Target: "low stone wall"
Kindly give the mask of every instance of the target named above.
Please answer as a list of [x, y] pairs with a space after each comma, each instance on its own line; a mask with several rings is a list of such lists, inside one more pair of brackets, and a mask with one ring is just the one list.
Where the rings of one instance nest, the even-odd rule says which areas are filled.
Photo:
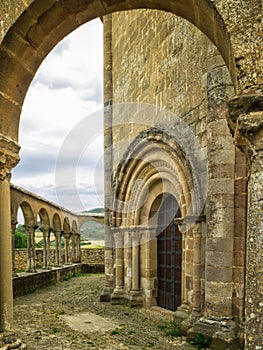
[[[104, 264], [104, 248], [85, 248], [81, 249], [81, 260], [83, 264]], [[16, 249], [15, 252], [15, 260], [16, 270], [19, 271], [26, 271], [27, 267], [27, 249]], [[43, 249], [36, 249], [36, 264], [37, 268], [41, 268], [43, 264]], [[50, 259], [51, 265], [55, 265], [55, 250], [51, 248], [50, 253]], [[65, 259], [64, 251], [62, 249], [62, 264], [64, 263]]]
[[45, 270], [34, 273], [21, 273], [17, 276], [13, 278], [13, 293], [14, 297], [15, 297], [31, 293], [40, 288], [66, 280], [75, 276], [82, 273], [104, 273], [104, 264], [75, 264], [69, 266], [58, 268], [54, 268], [50, 270]]
[[104, 248], [85, 248], [81, 249], [81, 260], [83, 264], [104, 264]]

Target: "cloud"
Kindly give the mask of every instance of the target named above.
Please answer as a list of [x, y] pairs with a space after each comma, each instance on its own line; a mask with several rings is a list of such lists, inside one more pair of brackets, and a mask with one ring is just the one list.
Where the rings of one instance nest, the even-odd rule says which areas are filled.
[[[71, 130], [83, 119], [87, 118], [89, 130], [100, 130], [101, 134], [96, 134], [94, 139], [86, 140], [87, 134], [86, 130], [78, 130], [67, 152], [63, 156], [59, 163], [66, 175], [73, 165], [77, 174], [76, 181], [82, 201], [86, 207], [101, 206], [98, 201], [97, 192], [103, 193], [103, 162], [98, 167], [98, 162], [103, 156], [103, 113], [93, 113], [102, 108], [103, 56], [103, 46], [102, 23], [98, 19], [88, 23], [72, 33], [59, 43], [47, 57], [39, 69], [28, 91], [24, 104], [21, 118], [19, 142], [22, 148], [20, 154], [21, 160], [18, 166], [13, 171], [13, 182], [52, 201], [56, 199], [56, 178], [55, 174], [58, 155]], [[69, 210], [75, 206], [69, 187], [64, 196], [69, 198]], [[85, 147], [80, 154], [76, 154], [79, 139], [84, 140]], [[94, 177], [100, 180], [100, 189], [96, 189], [94, 183]], [[83, 190], [79, 187], [83, 185]]]

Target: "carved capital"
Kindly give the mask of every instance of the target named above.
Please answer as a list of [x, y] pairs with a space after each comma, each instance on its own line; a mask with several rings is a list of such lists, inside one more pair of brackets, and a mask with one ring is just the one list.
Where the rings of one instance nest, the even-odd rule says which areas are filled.
[[263, 150], [263, 96], [256, 96], [249, 95], [245, 96], [238, 96], [229, 101], [228, 105], [229, 109], [228, 114], [228, 122], [231, 132], [234, 137], [236, 146], [246, 153], [250, 162], [251, 163], [258, 158], [262, 158]]
[[69, 232], [64, 232], [63, 235], [65, 239], [65, 240], [69, 240], [71, 237], [71, 233]]
[[41, 225], [39, 228], [42, 232], [44, 236], [49, 236], [51, 231], [53, 230], [47, 225]]
[[38, 227], [37, 225], [24, 225], [24, 227], [27, 233], [27, 234], [31, 235], [29, 234], [33, 234]]
[[61, 230], [56, 230], [58, 229], [54, 230], [53, 231], [54, 235], [57, 240], [60, 239], [63, 233], [63, 231]]
[[20, 160], [19, 156], [19, 152], [20, 146], [14, 141], [9, 138], [5, 137], [4, 135], [0, 134], [0, 180], [2, 180], [6, 179], [10, 180], [11, 176], [11, 171], [19, 161]]

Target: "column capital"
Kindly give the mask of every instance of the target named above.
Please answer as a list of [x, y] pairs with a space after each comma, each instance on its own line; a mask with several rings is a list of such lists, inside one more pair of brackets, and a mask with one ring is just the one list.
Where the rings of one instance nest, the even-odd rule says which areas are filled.
[[34, 225], [23, 225], [27, 233], [33, 233], [38, 227], [39, 226], [32, 224]]
[[71, 232], [64, 232], [63, 235], [65, 239], [70, 239], [71, 235], [72, 235]]
[[237, 96], [232, 99], [228, 103], [228, 123], [236, 145], [239, 148], [246, 154], [251, 165], [252, 162], [258, 158], [263, 159], [263, 95], [244, 95], [242, 96]]
[[49, 235], [52, 230], [48, 225], [42, 225], [38, 228], [42, 231], [43, 235]]
[[4, 180], [6, 179], [10, 180], [11, 176], [11, 172], [12, 168], [14, 168], [19, 161], [20, 160], [19, 153], [20, 147], [16, 142], [9, 138], [1, 134], [0, 135], [0, 180]]

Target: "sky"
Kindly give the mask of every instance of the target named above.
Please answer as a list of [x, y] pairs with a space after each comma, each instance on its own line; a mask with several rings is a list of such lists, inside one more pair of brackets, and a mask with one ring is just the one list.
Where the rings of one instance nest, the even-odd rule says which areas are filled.
[[[103, 102], [103, 26], [100, 20], [96, 19], [82, 26], [63, 39], [48, 55], [38, 70], [25, 98], [21, 118], [19, 140], [21, 146], [20, 157], [20, 162], [13, 171], [11, 182], [73, 211], [81, 211], [103, 206]], [[72, 152], [68, 148], [68, 144], [77, 151]], [[61, 181], [61, 173], [64, 177]], [[73, 178], [68, 174], [74, 174]]]

